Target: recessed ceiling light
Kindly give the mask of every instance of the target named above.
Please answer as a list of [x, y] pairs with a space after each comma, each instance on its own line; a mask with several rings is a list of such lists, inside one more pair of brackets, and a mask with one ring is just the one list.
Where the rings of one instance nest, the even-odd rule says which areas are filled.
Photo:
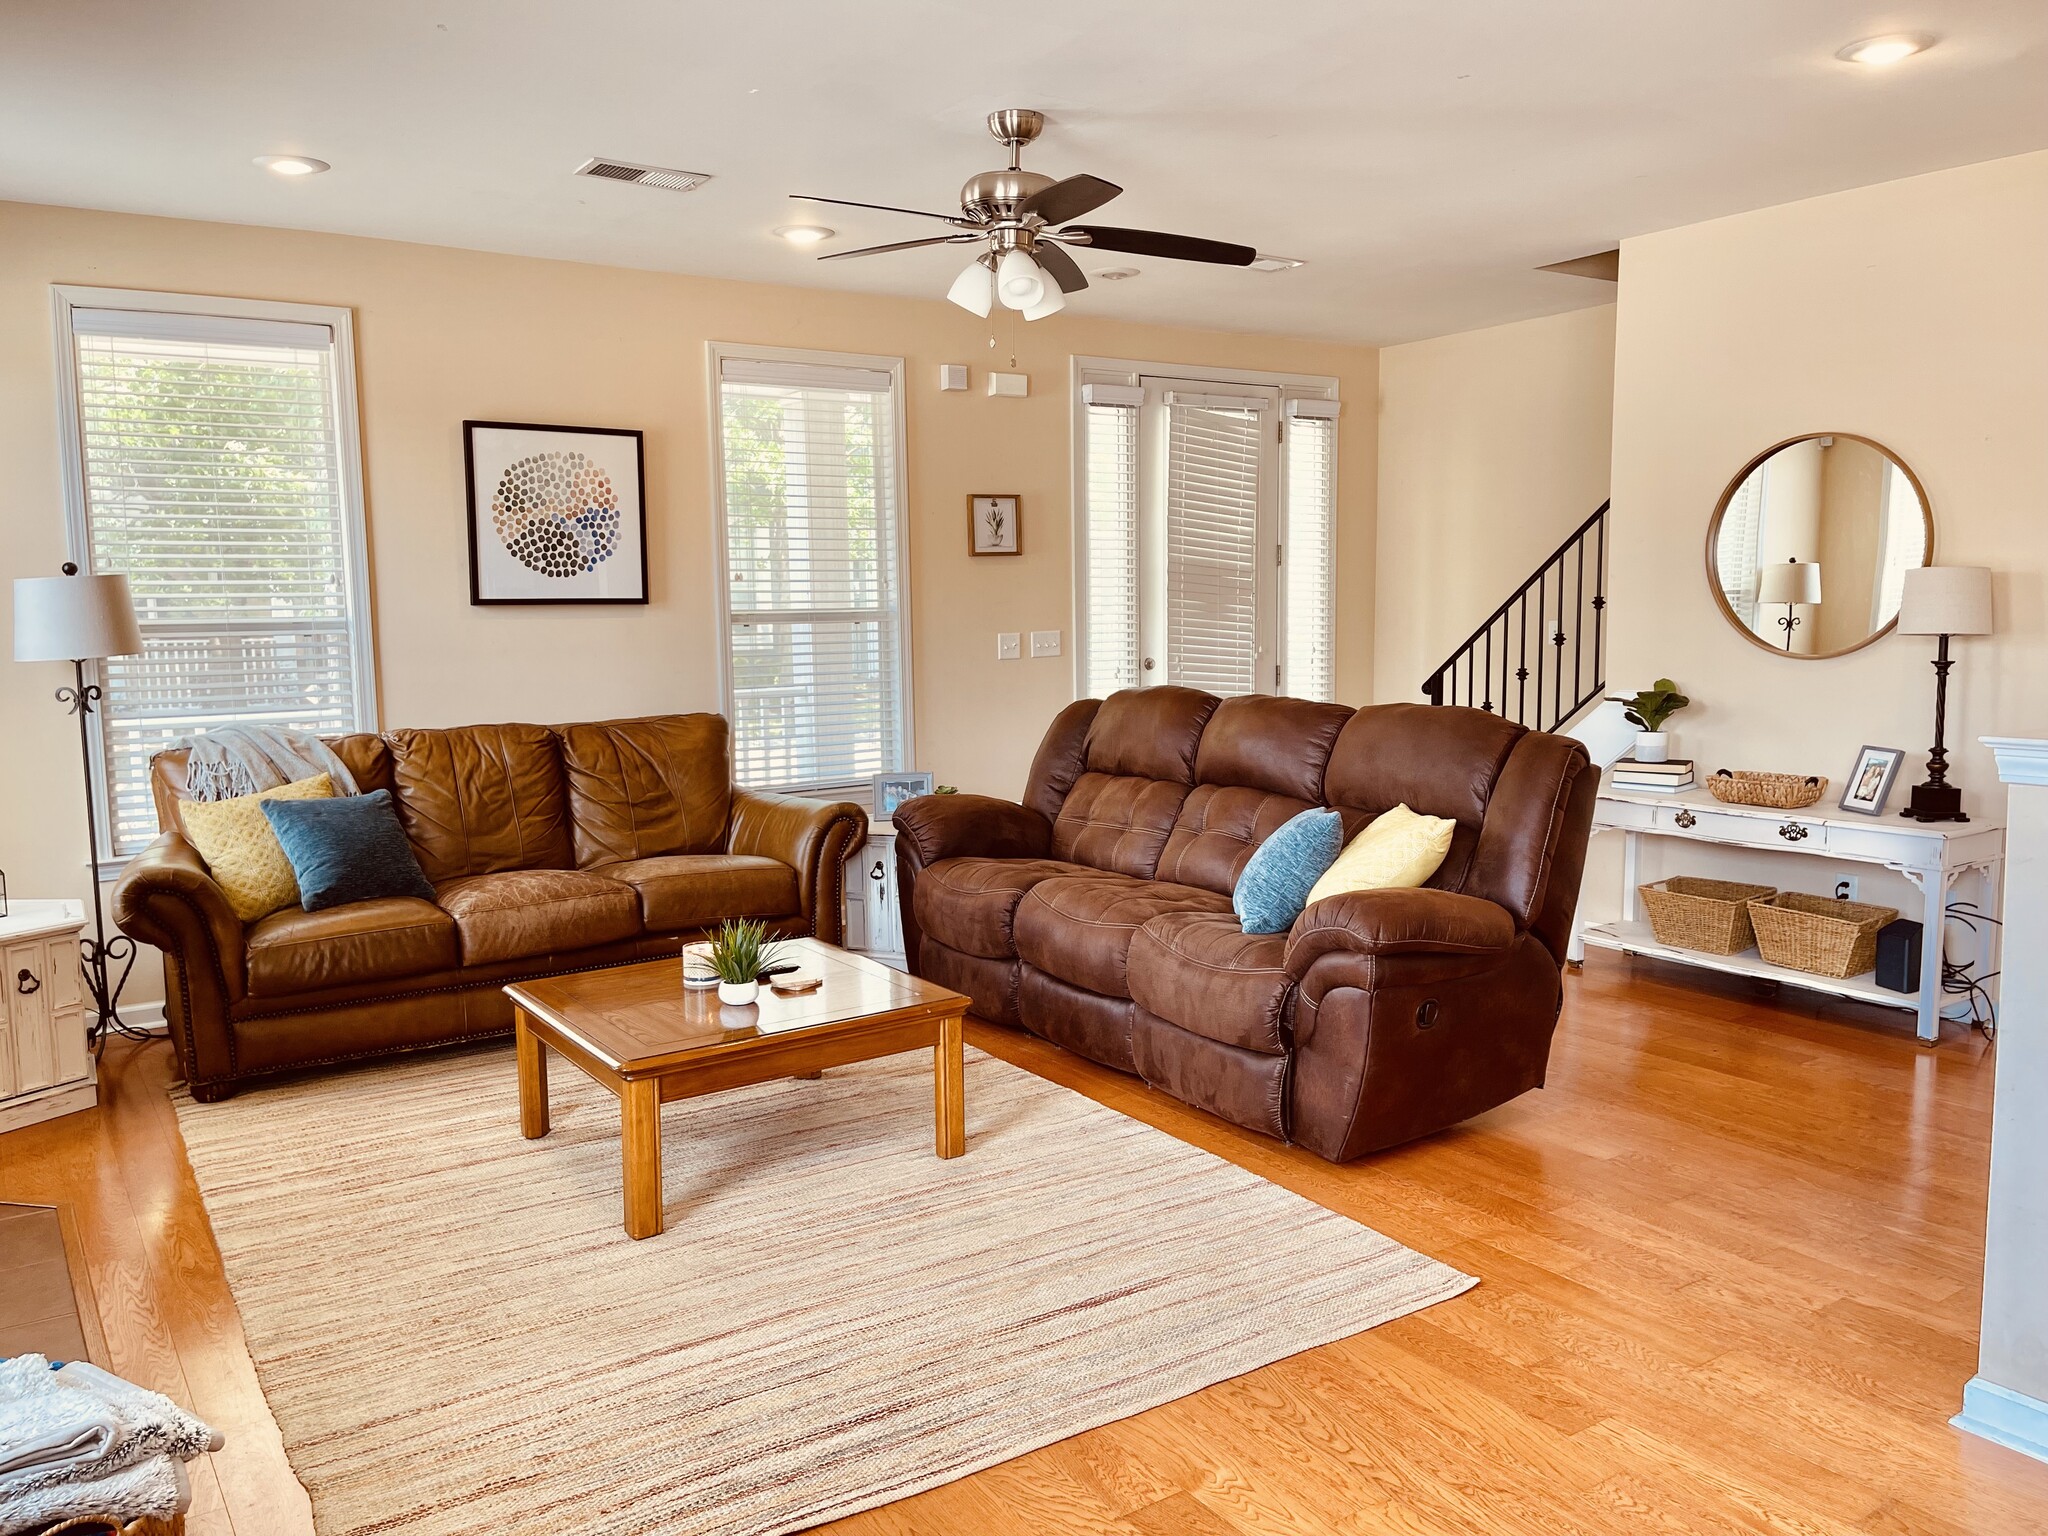
[[836, 231], [820, 225], [777, 226], [772, 232], [794, 245], [812, 245], [833, 237]]
[[1927, 34], [1903, 33], [1878, 36], [1856, 41], [1838, 50], [1836, 57], [1843, 61], [1866, 66], [1881, 67], [1896, 63], [1930, 48], [1936, 40]]
[[1306, 265], [1306, 260], [1274, 255], [1261, 254], [1249, 265], [1251, 269], [1264, 272], [1275, 272], [1297, 268]]
[[1118, 267], [1102, 270], [1093, 275], [1104, 281], [1116, 282], [1134, 278], [1139, 275], [1139, 269], [1128, 267]]
[[311, 157], [295, 155], [262, 155], [254, 158], [254, 163], [280, 176], [301, 177], [323, 173], [331, 168], [328, 162]]

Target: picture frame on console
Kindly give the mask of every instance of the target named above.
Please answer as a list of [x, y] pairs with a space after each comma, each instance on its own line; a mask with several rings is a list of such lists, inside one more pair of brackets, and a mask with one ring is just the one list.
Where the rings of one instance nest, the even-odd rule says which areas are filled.
[[1906, 755], [1903, 749], [1866, 745], [1861, 750], [1851, 771], [1846, 777], [1844, 791], [1839, 804], [1840, 810], [1874, 817], [1881, 815]]
[[639, 430], [474, 420], [463, 423], [472, 605], [647, 604], [648, 596], [643, 436]]
[[873, 815], [879, 821], [889, 820], [897, 808], [907, 800], [934, 792], [935, 784], [934, 775], [929, 772], [907, 771], [873, 776]]

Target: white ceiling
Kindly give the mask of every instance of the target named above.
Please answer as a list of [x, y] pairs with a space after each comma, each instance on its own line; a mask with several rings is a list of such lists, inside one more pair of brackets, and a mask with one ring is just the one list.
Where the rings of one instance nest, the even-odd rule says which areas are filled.
[[[1839, 189], [2048, 146], [2048, 4], [2041, 0], [1116, 0], [749, 0], [720, 5], [659, 0], [0, 0], [0, 198], [322, 230], [789, 284], [936, 297], [963, 260], [942, 248], [823, 265], [768, 234], [773, 225], [814, 218], [839, 230], [838, 249], [939, 232], [916, 218], [790, 204], [796, 190], [951, 211], [961, 180], [1001, 159], [981, 120], [995, 106], [1042, 107], [1051, 124], [1024, 164], [1057, 176], [1089, 170], [1129, 189], [1094, 219], [1241, 242], [1311, 263], [1280, 275], [1083, 254], [1084, 269], [1136, 265], [1137, 280], [1092, 286], [1075, 304], [1125, 318], [1384, 344], [1604, 302], [1611, 286], [1532, 269], [1641, 233]], [[705, 171], [718, 179], [686, 196], [571, 177], [591, 154]], [[1882, 72], [1838, 64], [1835, 49], [1871, 33], [1912, 29], [1942, 37], [1934, 51]], [[263, 152], [304, 152], [333, 162], [331, 174], [286, 182], [249, 163]]]

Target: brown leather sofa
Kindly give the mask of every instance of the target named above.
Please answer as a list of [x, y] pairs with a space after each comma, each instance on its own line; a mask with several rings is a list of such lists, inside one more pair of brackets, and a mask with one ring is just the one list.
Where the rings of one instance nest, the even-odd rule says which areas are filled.
[[122, 931], [163, 951], [170, 1035], [195, 1098], [220, 1100], [248, 1077], [510, 1032], [512, 1008], [500, 989], [509, 981], [662, 957], [725, 917], [762, 918], [776, 934], [840, 939], [844, 858], [866, 837], [867, 815], [859, 806], [745, 791], [732, 786], [727, 721], [701, 713], [555, 727], [515, 724], [349, 736], [330, 743], [364, 791], [387, 788], [437, 899], [380, 899], [311, 912], [291, 907], [244, 926], [181, 831], [185, 753], [160, 753], [152, 767], [160, 835], [121, 875], [114, 910]]
[[[971, 795], [917, 797], [894, 812], [907, 952], [917, 973], [971, 996], [977, 1015], [1021, 1027], [1238, 1124], [1295, 1141], [1338, 1162], [1439, 1130], [1541, 1085], [1561, 1000], [1560, 970], [1578, 893], [1598, 777], [1581, 745], [1471, 709], [1399, 704], [1358, 709], [1279, 697], [1216, 698], [1190, 689], [1157, 687], [1074, 703], [1055, 719], [1032, 764], [1022, 804]], [[1396, 803], [1457, 822], [1447, 859], [1426, 888], [1349, 894], [1313, 904], [1287, 934], [1247, 935], [1232, 912], [1229, 892], [1254, 849], [1287, 819], [1313, 804], [1340, 811], [1347, 838]]]

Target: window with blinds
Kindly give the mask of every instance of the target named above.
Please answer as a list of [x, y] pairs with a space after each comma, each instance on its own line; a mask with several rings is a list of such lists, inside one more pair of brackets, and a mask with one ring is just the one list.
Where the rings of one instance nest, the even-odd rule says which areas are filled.
[[1226, 696], [1258, 691], [1261, 643], [1257, 594], [1261, 475], [1266, 421], [1254, 402], [1240, 404], [1231, 398], [1169, 392], [1166, 404], [1164, 611], [1169, 676], [1172, 682]]
[[1283, 656], [1281, 691], [1292, 696], [1326, 701], [1334, 698], [1334, 470], [1336, 421], [1327, 415], [1305, 415], [1306, 410], [1335, 406], [1335, 402], [1289, 400], [1284, 439], [1285, 482], [1281, 557]]
[[894, 368], [723, 355], [719, 358], [724, 550], [728, 587], [730, 695], [736, 781], [755, 788], [865, 791], [872, 775], [908, 766], [907, 665], [902, 611], [900, 446]]
[[337, 319], [295, 320], [65, 303], [76, 418], [75, 519], [81, 523], [92, 570], [128, 575], [145, 647], [141, 654], [101, 661], [100, 759], [108, 805], [104, 856], [132, 856], [158, 831], [149, 788], [149, 760], [172, 741], [240, 721], [330, 736], [374, 727], [366, 614], [358, 557], [363, 531], [356, 465], [345, 463], [344, 414], [354, 410], [337, 357]]
[[1084, 656], [1081, 681], [1086, 696], [1099, 697], [1140, 684], [1138, 592], [1139, 577], [1138, 404], [1094, 403], [1085, 404], [1084, 528], [1079, 551], [1082, 562]]

